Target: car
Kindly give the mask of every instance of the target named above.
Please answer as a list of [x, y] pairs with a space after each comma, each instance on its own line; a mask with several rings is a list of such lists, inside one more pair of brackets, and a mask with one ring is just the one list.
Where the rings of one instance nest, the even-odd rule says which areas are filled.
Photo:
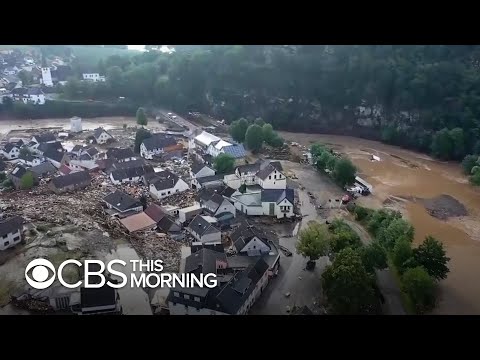
[[173, 119], [176, 119], [178, 117], [174, 115], [170, 117]]
[[166, 114], [169, 116], [171, 116], [174, 115], [170, 112]]

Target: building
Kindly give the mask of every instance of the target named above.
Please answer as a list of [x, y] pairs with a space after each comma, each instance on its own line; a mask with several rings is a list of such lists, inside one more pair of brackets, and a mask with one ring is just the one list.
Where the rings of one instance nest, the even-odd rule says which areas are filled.
[[[44, 133], [37, 134], [33, 136], [32, 137], [31, 142], [34, 142], [38, 144], [45, 143], [53, 143], [57, 142], [56, 138], [54, 134], [50, 132], [46, 132]], [[61, 147], [61, 143], [59, 143], [60, 145]]]
[[95, 139], [95, 141], [99, 144], [103, 144], [107, 143], [110, 139], [113, 139], [113, 137], [105, 130], [101, 127], [95, 129], [93, 135]]
[[45, 86], [49, 87], [53, 87], [54, 84], [53, 84], [51, 72], [49, 67], [43, 67], [41, 68], [42, 78], [42, 82]]
[[222, 140], [222, 139], [216, 136], [205, 131], [202, 131], [201, 133], [193, 137], [189, 140], [189, 148], [192, 149], [198, 149], [204, 152], [207, 152], [209, 146], [214, 142], [216, 142]]
[[33, 167], [29, 169], [38, 179], [45, 177], [48, 177], [54, 175], [57, 171], [57, 169], [49, 162], [45, 162], [41, 164]]
[[20, 101], [26, 104], [32, 104], [41, 105], [45, 104], [45, 96], [43, 92], [40, 88], [33, 88], [16, 87], [11, 92], [14, 101]]
[[8, 176], [14, 185], [15, 188], [18, 189], [21, 187], [21, 180], [23, 176], [29, 172], [26, 168], [20, 165], [17, 165]]
[[179, 208], [178, 215], [178, 221], [183, 224], [190, 222], [195, 216], [201, 213], [203, 209], [202, 208], [199, 204], [197, 204], [192, 206], [180, 209]]
[[151, 229], [156, 226], [156, 222], [143, 212], [142, 212], [123, 218], [119, 220], [120, 222], [130, 233], [138, 231]]
[[210, 219], [210, 217], [199, 215], [197, 215], [190, 223], [186, 229], [199, 241], [203, 243], [216, 242], [221, 241], [221, 231], [215, 226], [214, 226], [216, 219]]
[[155, 176], [149, 179], [149, 187], [150, 193], [153, 197], [157, 199], [161, 199], [176, 193], [185, 191], [189, 189], [189, 185], [175, 174], [167, 170], [159, 172], [153, 174]]
[[177, 146], [177, 142], [173, 137], [162, 134], [153, 134], [150, 138], [144, 139], [140, 146], [140, 155], [147, 159], [153, 159], [153, 156], [161, 154], [168, 150], [168, 148]]
[[69, 191], [72, 191], [84, 188], [90, 185], [91, 181], [90, 174], [86, 171], [78, 171], [80, 172], [75, 172], [68, 175], [63, 176], [59, 176], [52, 179], [49, 184], [50, 188], [56, 193], [61, 193]]
[[125, 216], [137, 213], [143, 210], [143, 206], [138, 200], [134, 198], [129, 195], [118, 190], [105, 196], [103, 200], [107, 207], [107, 213], [110, 215], [116, 215]]
[[98, 73], [84, 73], [83, 72], [82, 77], [84, 81], [97, 82], [105, 82], [106, 80], [105, 76], [102, 76]]
[[290, 188], [285, 189], [264, 189], [248, 191], [248, 189], [245, 193], [235, 192], [231, 197], [236, 209], [247, 215], [257, 216], [260, 215], [274, 216], [278, 218], [290, 217], [294, 216], [294, 190]]
[[144, 211], [149, 217], [157, 223], [164, 217], [168, 215], [166, 211], [160, 206], [156, 204], [153, 203], [147, 207]]
[[83, 151], [80, 156], [80, 160], [98, 160], [99, 158], [100, 153], [99, 152], [96, 148], [92, 146], [85, 150], [85, 148]]
[[231, 213], [235, 218], [236, 214], [236, 209], [234, 205], [228, 200], [220, 194], [212, 190], [206, 188], [202, 190], [199, 196], [199, 203], [207, 212], [216, 217], [220, 217], [226, 213]]
[[78, 157], [80, 157], [83, 152], [85, 148], [83, 145], [75, 145], [70, 152]]
[[232, 240], [233, 246], [238, 254], [250, 256], [258, 256], [267, 254], [268, 255], [271, 251], [271, 247], [269, 243], [268, 238], [265, 233], [256, 227], [251, 225], [245, 220], [240, 223], [240, 225], [231, 233], [230, 238]]
[[[51, 162], [58, 170], [62, 164], [62, 162], [66, 153], [58, 151], [55, 151], [54, 149], [50, 149], [44, 152], [43, 151], [43, 155], [47, 161]], [[39, 146], [43, 145], [45, 144], [39, 144], [41, 145]]]
[[282, 173], [283, 169], [280, 162], [269, 162], [259, 170], [256, 175], [256, 183], [264, 189], [286, 189], [286, 176]]
[[[141, 165], [137, 166], [128, 167], [117, 169], [112, 170], [110, 174], [110, 178], [113, 184], [117, 185], [123, 183], [136, 183], [144, 181], [144, 176], [148, 174], [154, 173], [154, 168], [150, 165]], [[126, 164], [133, 163], [133, 161], [123, 163]]]
[[18, 162], [19, 162], [27, 166], [33, 167], [34, 166], [39, 165], [43, 162], [41, 158], [35, 157], [29, 153], [23, 153], [25, 154], [20, 154], [18, 157]]
[[222, 153], [227, 154], [235, 158], [236, 164], [242, 164], [247, 154], [243, 145], [241, 144], [233, 144], [223, 140], [213, 142], [208, 146], [207, 153], [213, 157], [216, 157]]
[[119, 302], [119, 296], [117, 290], [109, 286], [105, 285], [100, 288], [80, 288], [80, 293], [76, 292], [71, 295], [69, 301], [70, 308], [73, 313], [79, 315], [97, 315], [104, 314], [113, 315], [122, 313], [122, 308]]
[[109, 159], [113, 159], [114, 161], [121, 162], [136, 160], [136, 156], [131, 148], [109, 148], [106, 153], [106, 158]]
[[20, 146], [15, 143], [7, 143], [3, 148], [1, 152], [3, 156], [7, 159], [11, 160], [12, 159], [17, 159], [19, 155], [20, 151]]
[[192, 189], [197, 189], [202, 187], [201, 183], [199, 181], [200, 178], [215, 176], [216, 174], [215, 170], [209, 167], [204, 163], [198, 161], [194, 161], [191, 167], [190, 175], [191, 181], [191, 185]]
[[70, 124], [71, 132], [74, 133], [82, 132], [82, 119], [79, 117], [75, 116], [70, 119]]
[[15, 216], [4, 220], [0, 220], [0, 250], [5, 250], [18, 244], [22, 241], [23, 224], [24, 220], [19, 216]]

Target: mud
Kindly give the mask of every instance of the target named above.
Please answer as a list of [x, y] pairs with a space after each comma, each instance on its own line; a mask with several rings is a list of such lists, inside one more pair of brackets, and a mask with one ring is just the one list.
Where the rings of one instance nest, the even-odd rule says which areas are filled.
[[432, 216], [442, 220], [446, 220], [451, 217], [457, 217], [469, 215], [464, 205], [454, 198], [452, 196], [443, 194], [437, 197], [430, 199], [425, 199], [421, 200], [425, 207], [428, 213]]

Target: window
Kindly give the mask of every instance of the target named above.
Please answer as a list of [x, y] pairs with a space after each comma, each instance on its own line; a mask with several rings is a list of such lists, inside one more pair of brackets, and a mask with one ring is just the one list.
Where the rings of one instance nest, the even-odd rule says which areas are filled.
[[194, 297], [194, 299], [196, 302], [200, 302], [200, 297]]
[[176, 189], [176, 192], [179, 192], [179, 189]]
[[164, 192], [161, 193], [162, 197], [163, 196], [167, 194]]
[[168, 194], [171, 194], [171, 191], [168, 191]]
[[7, 238], [8, 234], [7, 234], [3, 236], [3, 239]]
[[20, 240], [20, 236], [18, 236], [14, 238], [13, 241], [15, 241], [15, 242]]
[[5, 241], [7, 242], [4, 242], [4, 246], [8, 246], [9, 245], [9, 241]]
[[271, 180], [271, 175], [269, 175], [269, 180]]
[[179, 292], [174, 292], [174, 296], [176, 297], [179, 297]]
[[184, 296], [185, 299], [189, 300], [190, 299], [190, 295], [186, 294]]
[[277, 177], [277, 175], [274, 175], [274, 179], [278, 178]]
[[254, 244], [253, 249], [256, 249], [256, 245], [255, 246]]

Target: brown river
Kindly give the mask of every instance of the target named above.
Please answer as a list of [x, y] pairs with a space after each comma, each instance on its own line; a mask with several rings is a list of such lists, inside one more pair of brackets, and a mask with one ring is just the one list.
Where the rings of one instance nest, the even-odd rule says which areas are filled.
[[[451, 259], [449, 264], [450, 272], [447, 278], [440, 283], [440, 293], [439, 302], [434, 314], [480, 314], [480, 286], [478, 279], [480, 272], [480, 189], [472, 187], [462, 172], [461, 165], [454, 163], [445, 163], [436, 161], [425, 155], [373, 141], [349, 137], [324, 135], [282, 133], [286, 140], [293, 141], [309, 147], [315, 141], [326, 143], [338, 151], [348, 155], [359, 169], [359, 175], [373, 186], [373, 195], [359, 199], [358, 203], [372, 207], [380, 207], [385, 204], [401, 211], [415, 227], [415, 244], [423, 241], [426, 235], [432, 235], [444, 243], [448, 255]], [[441, 220], [431, 216], [417, 198], [433, 198], [444, 194], [449, 195], [464, 205], [468, 212], [467, 216], [451, 217], [446, 220]], [[371, 161], [370, 154], [379, 156], [380, 161]]]

